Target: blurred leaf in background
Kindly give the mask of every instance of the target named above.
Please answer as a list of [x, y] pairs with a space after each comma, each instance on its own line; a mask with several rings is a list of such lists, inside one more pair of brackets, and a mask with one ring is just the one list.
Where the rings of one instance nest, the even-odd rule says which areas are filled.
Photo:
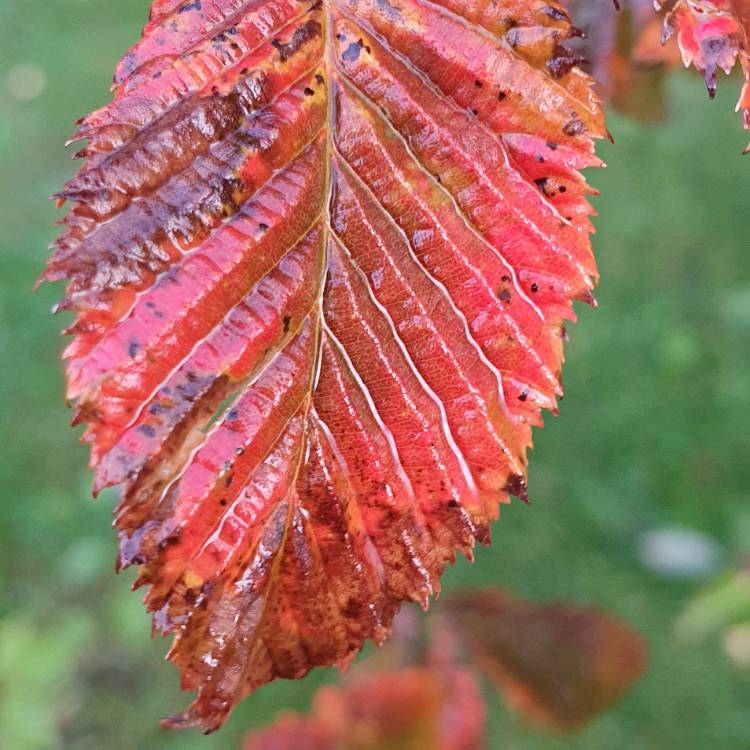
[[308, 718], [287, 713], [269, 728], [249, 734], [242, 750], [480, 750], [484, 747], [483, 736], [485, 710], [479, 686], [471, 672], [456, 667], [448, 668], [415, 668], [369, 673], [347, 680], [339, 687], [327, 686], [320, 689], [314, 699], [312, 713]]
[[447, 595], [438, 610], [447, 612], [447, 622], [465, 646], [473, 664], [497, 687], [509, 707], [519, 712], [525, 720], [559, 733], [578, 731], [598, 715], [617, 703], [644, 671], [646, 662], [645, 643], [625, 623], [591, 607], [581, 607], [572, 602], [534, 602], [520, 599], [504, 589], [488, 588], [455, 593]]
[[[693, 77], [675, 75], [668, 80], [668, 120], [650, 129], [615, 115], [608, 122], [617, 144], [601, 148], [610, 169], [591, 177], [601, 194], [595, 242], [603, 279], [596, 313], [581, 309], [581, 324], [571, 328], [567, 388], [559, 419], [549, 418], [533, 456], [532, 507], [510, 506], [494, 529], [494, 547], [478, 551], [476, 565], [461, 563], [448, 573], [444, 588], [501, 585], [534, 599], [575, 599], [624, 615], [650, 642], [650, 670], [622, 702], [573, 738], [553, 738], [531, 731], [488, 693], [488, 747], [516, 750], [665, 750], [738, 750], [750, 739], [750, 679], [725, 655], [720, 637], [689, 643], [674, 636], [674, 624], [691, 597], [711, 580], [665, 578], [640, 563], [639, 540], [651, 530], [679, 526], [708, 536], [718, 545], [723, 563], [730, 565], [750, 549], [750, 449], [748, 375], [750, 368], [750, 288], [748, 187], [750, 164], [738, 156], [746, 140], [733, 112], [736, 86], [722, 86], [713, 105]], [[59, 218], [48, 198], [74, 171], [62, 148], [78, 116], [107, 101], [110, 71], [146, 21], [146, 0], [1, 0], [0, 7], [0, 377], [2, 443], [0, 471], [0, 747], [12, 750], [171, 750], [235, 748], [249, 729], [264, 725], [281, 709], [303, 710], [330, 673], [318, 673], [298, 683], [280, 683], [258, 692], [218, 735], [168, 734], [158, 728], [159, 711], [182, 707], [173, 669], [161, 662], [167, 643], [149, 640], [150, 625], [125, 577], [112, 576], [116, 544], [110, 525], [113, 494], [90, 503], [85, 450], [77, 444], [62, 397], [60, 322], [47, 313], [60, 291], [50, 286], [31, 296]]]
[[489, 588], [447, 594], [436, 607], [437, 612], [419, 620], [408, 609], [397, 616], [392, 637], [376, 655], [364, 659], [336, 686], [325, 686], [316, 693], [309, 716], [288, 713], [266, 728], [249, 734], [243, 750], [481, 750], [486, 747], [486, 709], [478, 678], [481, 674], [500, 691], [508, 707], [529, 722], [554, 733], [578, 731], [617, 702], [641, 675], [645, 664], [644, 642], [624, 622], [596, 609], [569, 604], [525, 601], [504, 590]]
[[750, 625], [750, 570], [742, 570], [737, 572], [726, 573], [709, 587], [697, 593], [689, 602], [677, 623], [677, 634], [687, 641], [695, 642], [730, 631], [733, 626]]

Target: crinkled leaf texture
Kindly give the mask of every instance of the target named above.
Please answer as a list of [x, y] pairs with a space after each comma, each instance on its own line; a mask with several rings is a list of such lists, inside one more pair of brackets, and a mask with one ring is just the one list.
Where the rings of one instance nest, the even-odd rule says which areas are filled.
[[667, 39], [676, 33], [685, 66], [693, 65], [703, 73], [710, 96], [715, 96], [719, 69], [729, 74], [739, 59], [745, 78], [745, 82], [737, 107], [743, 114], [745, 128], [750, 129], [750, 0], [677, 0], [673, 3], [657, 1], [656, 5], [671, 5], [671, 9], [665, 20], [663, 39]]
[[291, 714], [283, 716], [267, 729], [250, 733], [243, 750], [430, 750], [481, 750], [484, 746], [483, 738], [486, 714], [485, 705], [477, 682], [470, 671], [456, 667], [425, 667], [382, 672], [362, 676], [348, 681], [342, 687], [324, 687], [316, 694], [311, 715], [307, 718]]
[[489, 538], [488, 525], [510, 493], [524, 497], [530, 430], [557, 401], [564, 329], [575, 299], [591, 300], [597, 273], [590, 249], [589, 190], [577, 170], [597, 163], [592, 140], [606, 133], [591, 83], [562, 45], [572, 27], [559, 3], [536, 0], [210, 0], [156, 0], [142, 40], [129, 51], [116, 71], [113, 103], [83, 119], [75, 138], [85, 138], [84, 166], [58, 196], [73, 204], [44, 279], [68, 279], [63, 308], [77, 313], [68, 350], [68, 392], [91, 447], [96, 488], [124, 487], [115, 522], [121, 539], [120, 566], [138, 565], [156, 630], [176, 634], [169, 658], [181, 669], [184, 688], [198, 692], [193, 706], [167, 724], [217, 729], [242, 697], [276, 677], [299, 678], [316, 665], [345, 664], [367, 639], [383, 641], [400, 601], [428, 601], [446, 564]]
[[618, 701], [642, 674], [646, 660], [646, 647], [640, 636], [621, 620], [594, 608], [565, 603], [542, 603], [525, 601], [497, 588], [450, 595], [444, 602], [449, 621], [478, 666], [499, 689], [509, 705], [531, 721], [560, 732], [577, 730]]

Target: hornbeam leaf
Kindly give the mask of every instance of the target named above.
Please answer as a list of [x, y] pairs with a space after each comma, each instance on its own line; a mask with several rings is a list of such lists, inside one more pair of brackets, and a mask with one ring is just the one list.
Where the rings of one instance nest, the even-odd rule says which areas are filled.
[[90, 447], [96, 488], [123, 487], [115, 522], [120, 538], [119, 567], [138, 566], [156, 631], [175, 635], [169, 658], [181, 669], [183, 687], [198, 694], [192, 707], [166, 724], [217, 729], [240, 699], [274, 678], [300, 678], [316, 665], [345, 664], [367, 639], [383, 642], [401, 601], [428, 602], [447, 563], [489, 539], [489, 525], [510, 494], [526, 498], [527, 452], [542, 409], [556, 409], [564, 332], [575, 299], [591, 301], [597, 274], [590, 247], [590, 190], [577, 170], [599, 164], [592, 143], [607, 133], [592, 83], [563, 45], [572, 27], [563, 7], [545, 0], [156, 0], [143, 36], [116, 68], [113, 102], [83, 119], [73, 139], [86, 139], [81, 170], [57, 196], [72, 205], [43, 280], [67, 279], [67, 294], [57, 308], [76, 312], [68, 358], [68, 392]]
[[522, 600], [498, 588], [453, 594], [444, 601], [443, 608], [457, 634], [480, 669], [498, 688], [509, 705], [521, 713], [524, 718], [558, 732], [576, 731], [618, 701], [641, 675], [645, 667], [646, 647], [640, 636], [621, 620], [594, 608], [565, 603], [539, 603]]
[[694, 65], [704, 76], [709, 95], [713, 98], [717, 90], [717, 76], [720, 69], [729, 74], [739, 59], [745, 81], [736, 111], [742, 111], [745, 129], [750, 129], [750, 0], [676, 0], [672, 3], [656, 1], [657, 7], [668, 6], [670, 10], [665, 19], [663, 36], [664, 42], [676, 34], [685, 66]]

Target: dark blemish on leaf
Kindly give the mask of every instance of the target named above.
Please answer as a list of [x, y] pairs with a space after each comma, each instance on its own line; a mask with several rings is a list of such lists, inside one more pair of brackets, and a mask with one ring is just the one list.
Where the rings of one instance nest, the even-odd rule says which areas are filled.
[[195, 10], [202, 10], [202, 4], [201, 0], [194, 0], [191, 2], [189, 2], [185, 5], [181, 7], [178, 11], [179, 14], [190, 11]]
[[548, 184], [549, 178], [539, 178], [534, 180], [534, 181], [537, 186], [545, 196], [550, 197], [555, 193], [548, 190]]
[[399, 21], [403, 18], [400, 10], [393, 5], [387, 0], [376, 0], [378, 8], [383, 15], [391, 21]]
[[277, 39], [272, 40], [272, 44], [279, 52], [282, 63], [286, 61], [296, 53], [306, 42], [315, 37], [321, 36], [322, 32], [322, 27], [320, 23], [316, 21], [311, 20], [295, 30], [289, 43], [284, 43]]
[[566, 186], [563, 185], [559, 187], [558, 190], [561, 193], [565, 193], [567, 190]]
[[361, 38], [355, 42], [351, 43], [342, 54], [342, 59], [346, 62], [355, 62], [358, 60], [362, 50], [365, 46], [363, 41]]
[[291, 319], [289, 315], [283, 317], [283, 331], [286, 335], [289, 331]]
[[532, 293], [536, 293], [538, 290], [538, 286], [536, 283], [532, 283], [530, 287], [530, 289]]
[[498, 99], [499, 101], [503, 101], [507, 97], [507, 93], [504, 91], [500, 90], [498, 93]]
[[222, 498], [219, 500], [219, 504], [223, 507], [227, 507], [225, 506], [229, 503], [228, 502], [226, 498]]
[[542, 163], [546, 162], [545, 161], [545, 159], [543, 155], [539, 154], [537, 154], [536, 157], [537, 162]]
[[577, 118], [573, 118], [567, 122], [563, 128], [563, 133], [569, 136], [580, 135], [586, 131], [586, 126], [581, 120]]
[[482, 88], [483, 84], [480, 80], [476, 79], [475, 78], [474, 85], [478, 88]]
[[321, 85], [323, 84], [325, 79], [323, 75], [319, 73], [315, 75], [315, 78], [318, 84]]
[[131, 341], [128, 348], [128, 353], [131, 358], [135, 358], [137, 356], [139, 349], [139, 345], [137, 341]]
[[459, 503], [458, 501], [454, 499], [450, 499], [447, 504], [449, 508], [454, 508], [459, 507]]
[[554, 55], [547, 63], [547, 68], [551, 76], [556, 79], [561, 78], [566, 75], [575, 67], [585, 64], [588, 61], [583, 56], [576, 54], [567, 49], [563, 45], [558, 45], [555, 50]]
[[524, 476], [517, 474], [511, 474], [508, 479], [504, 488], [505, 492], [517, 497], [525, 503], [529, 505], [530, 501], [527, 491], [527, 483]]
[[504, 275], [501, 277], [501, 281], [505, 283], [507, 283], [511, 280], [510, 276], [506, 275]]
[[243, 448], [240, 446], [239, 446], [235, 449], [235, 453], [238, 457], [243, 455], [244, 453], [244, 448]]
[[147, 424], [144, 424], [138, 427], [138, 431], [145, 435], [146, 437], [150, 438], [154, 438], [156, 434], [155, 430], [152, 426]]
[[307, 97], [314, 96], [315, 92], [312, 88], [306, 86], [304, 89], [304, 93]]
[[555, 142], [549, 141], [547, 141], [546, 144], [549, 149], [553, 151], [557, 150], [558, 146]]
[[361, 617], [362, 609], [362, 604], [353, 599], [350, 599], [345, 606], [342, 611], [345, 617], [350, 620], [356, 621]]
[[510, 302], [511, 298], [511, 292], [507, 289], [502, 289], [498, 295], [499, 299], [505, 303]]
[[231, 409], [228, 413], [226, 419], [226, 421], [232, 421], [236, 420], [239, 416], [239, 412], [236, 408], [235, 409]]
[[544, 12], [547, 16], [554, 20], [559, 21], [568, 21], [569, 19], [566, 13], [554, 6], [549, 5], [545, 7]]
[[258, 225], [259, 230], [263, 232], [266, 232], [269, 228], [269, 227], [266, 223], [262, 222], [261, 221]]
[[478, 116], [478, 110], [474, 108], [472, 108], [471, 111], [474, 116]]
[[520, 393], [518, 397], [519, 401], [523, 402], [527, 401], [528, 397], [528, 393], [529, 392], [525, 391], [521, 393]]

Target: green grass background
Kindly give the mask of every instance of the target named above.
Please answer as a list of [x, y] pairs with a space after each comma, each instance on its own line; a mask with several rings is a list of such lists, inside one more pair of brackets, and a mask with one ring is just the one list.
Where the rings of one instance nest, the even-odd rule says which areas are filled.
[[[491, 697], [491, 749], [546, 750], [745, 750], [750, 747], [750, 679], [730, 664], [717, 641], [687, 645], [674, 636], [674, 620], [701, 583], [666, 582], [641, 567], [636, 557], [636, 540], [643, 531], [670, 524], [685, 525], [716, 537], [730, 566], [750, 549], [748, 398], [750, 354], [750, 162], [738, 155], [746, 139], [732, 110], [738, 82], [724, 82], [717, 102], [709, 104], [697, 79], [676, 75], [669, 84], [669, 121], [652, 129], [613, 116], [609, 122], [618, 144], [600, 149], [610, 168], [589, 177], [601, 191], [595, 243], [602, 273], [599, 311], [581, 310], [581, 322], [571, 330], [562, 417], [549, 420], [532, 457], [532, 507], [511, 506], [495, 529], [493, 549], [480, 551], [475, 566], [462, 563], [448, 573], [447, 586], [501, 584], [527, 596], [592, 602], [621, 614], [645, 634], [652, 652], [648, 674], [621, 704], [574, 738], [554, 739], [522, 726]], [[0, 747], [4, 750], [144, 750], [236, 748], [244, 731], [267, 723], [281, 707], [305, 707], [323, 671], [302, 682], [274, 684], [244, 703], [219, 735], [167, 734], [158, 728], [157, 717], [184, 707], [174, 668], [161, 661], [167, 643], [149, 640], [149, 621], [129, 588], [130, 576], [113, 576], [114, 540], [109, 527], [114, 495], [90, 502], [85, 452], [67, 425], [57, 321], [47, 313], [61, 289], [45, 287], [33, 297], [30, 289], [42, 266], [58, 215], [47, 199], [74, 170], [62, 147], [76, 117], [105, 102], [111, 70], [145, 19], [147, 0], [0, 0], [0, 571]], [[4, 86], [7, 70], [21, 62], [39, 65], [47, 79], [45, 91], [33, 101], [15, 101]]]

